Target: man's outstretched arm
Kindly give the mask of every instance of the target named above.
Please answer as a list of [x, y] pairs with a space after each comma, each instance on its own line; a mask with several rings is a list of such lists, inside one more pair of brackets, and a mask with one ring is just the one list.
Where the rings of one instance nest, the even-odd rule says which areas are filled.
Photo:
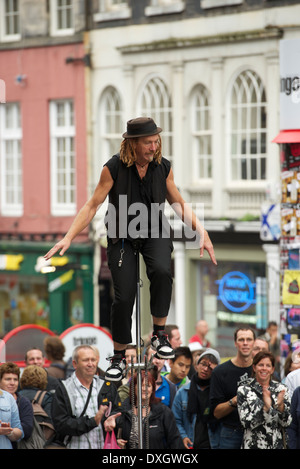
[[99, 207], [105, 200], [113, 184], [113, 180], [108, 168], [104, 167], [101, 173], [100, 179], [92, 196], [79, 211], [64, 238], [57, 243], [45, 254], [44, 258], [47, 260], [59, 251], [61, 257], [67, 250], [70, 247], [71, 243], [76, 236], [87, 227], [94, 217]]
[[167, 200], [174, 210], [176, 214], [180, 217], [182, 221], [194, 231], [198, 233], [200, 237], [200, 257], [203, 257], [204, 249], [207, 251], [213, 263], [216, 265], [217, 263], [214, 252], [213, 244], [212, 243], [207, 232], [202, 225], [191, 208], [190, 205], [185, 202], [175, 184], [172, 169], [171, 169], [166, 181], [167, 185]]

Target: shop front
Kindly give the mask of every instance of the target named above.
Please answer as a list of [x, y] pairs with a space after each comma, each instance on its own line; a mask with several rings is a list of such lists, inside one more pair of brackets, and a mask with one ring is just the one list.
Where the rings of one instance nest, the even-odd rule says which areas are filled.
[[300, 100], [300, 39], [290, 39], [280, 41], [280, 131], [273, 141], [280, 146], [281, 180], [281, 224], [280, 257], [281, 299], [281, 353], [283, 363], [289, 354], [299, 349], [300, 329], [300, 294], [300, 264], [299, 259], [300, 243], [300, 122], [299, 104]]
[[60, 334], [68, 327], [81, 323], [93, 323], [93, 250], [92, 245], [73, 245], [70, 249], [67, 256], [53, 258], [51, 268], [45, 269], [43, 257], [50, 246], [42, 243], [26, 242], [0, 241], [0, 335], [3, 336], [16, 327], [26, 324], [34, 324], [46, 327]]
[[223, 357], [232, 356], [235, 352], [233, 340], [234, 334], [234, 330], [239, 326], [248, 326], [257, 331], [265, 329], [267, 325], [267, 313], [266, 302], [267, 304], [265, 269], [265, 264], [257, 262], [229, 261], [219, 262], [217, 272], [215, 276], [211, 277], [207, 265], [201, 265], [200, 270], [201, 283], [204, 287], [201, 300], [204, 316], [213, 332], [212, 341]]
[[[194, 334], [194, 327], [198, 319], [203, 319], [207, 322], [209, 329], [207, 338], [219, 352], [223, 358], [234, 356], [236, 352], [234, 341], [234, 332], [237, 327], [252, 327], [257, 335], [261, 334], [267, 327], [269, 309], [266, 253], [257, 233], [250, 244], [215, 244], [215, 249], [218, 265], [214, 266], [210, 261], [205, 259], [199, 260], [190, 254], [188, 273], [189, 277], [190, 291], [194, 291], [196, 295], [190, 295], [188, 300], [187, 307], [190, 312], [190, 322], [188, 328], [189, 337]], [[232, 238], [237, 239], [236, 233]]]

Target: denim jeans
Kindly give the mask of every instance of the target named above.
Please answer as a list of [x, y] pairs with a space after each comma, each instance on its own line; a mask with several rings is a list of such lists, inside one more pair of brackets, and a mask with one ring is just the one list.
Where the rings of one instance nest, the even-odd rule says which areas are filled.
[[242, 444], [243, 436], [243, 431], [241, 427], [236, 428], [228, 427], [221, 423], [219, 428], [215, 434], [213, 434], [209, 433], [211, 444], [211, 449], [240, 449]]
[[209, 426], [208, 428], [208, 432], [210, 444], [211, 449], [219, 449], [220, 443], [220, 439], [221, 425], [218, 425], [213, 431]]

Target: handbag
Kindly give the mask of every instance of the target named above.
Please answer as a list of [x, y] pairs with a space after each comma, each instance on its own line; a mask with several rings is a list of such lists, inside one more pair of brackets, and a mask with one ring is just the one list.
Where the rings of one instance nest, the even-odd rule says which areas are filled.
[[110, 432], [107, 432], [104, 444], [103, 449], [121, 449], [118, 445], [114, 431]]

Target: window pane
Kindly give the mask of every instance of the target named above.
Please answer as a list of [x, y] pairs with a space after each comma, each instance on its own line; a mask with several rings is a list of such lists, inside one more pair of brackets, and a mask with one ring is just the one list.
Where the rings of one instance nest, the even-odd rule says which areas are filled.
[[75, 178], [75, 163], [74, 140], [75, 133], [74, 122], [73, 102], [69, 100], [63, 101], [52, 102], [50, 108], [52, 112], [51, 125], [52, 157], [52, 165], [53, 169], [52, 180], [52, 212], [58, 214], [64, 214], [73, 213], [75, 209], [75, 186], [74, 182]]
[[18, 34], [20, 33], [19, 22], [19, 1], [17, 0], [5, 0], [4, 7], [5, 7], [4, 11], [5, 21], [5, 34], [8, 35], [13, 35]]
[[[232, 159], [232, 179], [260, 180], [266, 177], [265, 169], [261, 172], [262, 165], [260, 160], [265, 158], [264, 167], [266, 161], [265, 157], [266, 151], [266, 113], [265, 92], [261, 80], [257, 74], [251, 70], [247, 70], [238, 76], [232, 88], [230, 118], [231, 116], [231, 156], [236, 155], [237, 157], [243, 155], [243, 158]], [[240, 164], [240, 170], [236, 166]]]
[[22, 130], [20, 125], [21, 121], [20, 112], [20, 108], [18, 103], [8, 103], [0, 109], [0, 133], [1, 137], [0, 146], [0, 175], [1, 179], [0, 183], [1, 193], [1, 209], [2, 213], [8, 216], [19, 216], [22, 212], [22, 194], [23, 190], [22, 183], [22, 157], [21, 148]]
[[101, 101], [100, 116], [101, 116], [100, 123], [100, 127], [101, 141], [104, 142], [104, 146], [103, 150], [105, 154], [112, 155], [118, 153], [120, 149], [121, 136], [124, 131], [123, 129], [122, 110], [122, 103], [119, 94], [116, 89], [112, 87], [108, 87], [103, 94]]
[[212, 178], [212, 151], [211, 144], [212, 140], [211, 131], [211, 113], [209, 101], [209, 94], [207, 89], [202, 85], [198, 85], [193, 92], [191, 112], [192, 112], [191, 118], [192, 124], [192, 137], [194, 141], [193, 150], [193, 158], [197, 163], [193, 164], [196, 170], [196, 174], [193, 176], [197, 179], [202, 178]]
[[260, 171], [261, 169], [261, 179], [266, 179], [266, 158], [261, 158], [260, 162], [261, 166]]
[[231, 153], [232, 155], [236, 155], [237, 153], [237, 136], [233, 134], [231, 140]]
[[167, 85], [158, 76], [148, 81], [143, 91], [140, 108], [141, 108], [141, 115], [153, 118], [157, 125], [163, 128], [162, 143], [163, 152], [164, 156], [172, 162], [173, 153], [172, 148], [173, 131], [172, 112], [172, 104], [170, 94]]
[[15, 104], [6, 104], [5, 123], [6, 128], [7, 130], [12, 129], [15, 127], [16, 127], [15, 117], [16, 111]]
[[232, 177], [234, 180], [239, 179], [240, 179], [239, 171], [238, 170], [239, 166], [238, 161], [235, 157], [233, 160], [232, 158]]
[[57, 126], [63, 126], [65, 125], [65, 121], [64, 104], [62, 103], [58, 103], [57, 106]]
[[257, 178], [257, 161], [255, 159], [251, 159], [251, 179], [256, 180]]
[[60, 29], [69, 29], [73, 27], [72, 12], [72, 0], [57, 0], [57, 28]]

